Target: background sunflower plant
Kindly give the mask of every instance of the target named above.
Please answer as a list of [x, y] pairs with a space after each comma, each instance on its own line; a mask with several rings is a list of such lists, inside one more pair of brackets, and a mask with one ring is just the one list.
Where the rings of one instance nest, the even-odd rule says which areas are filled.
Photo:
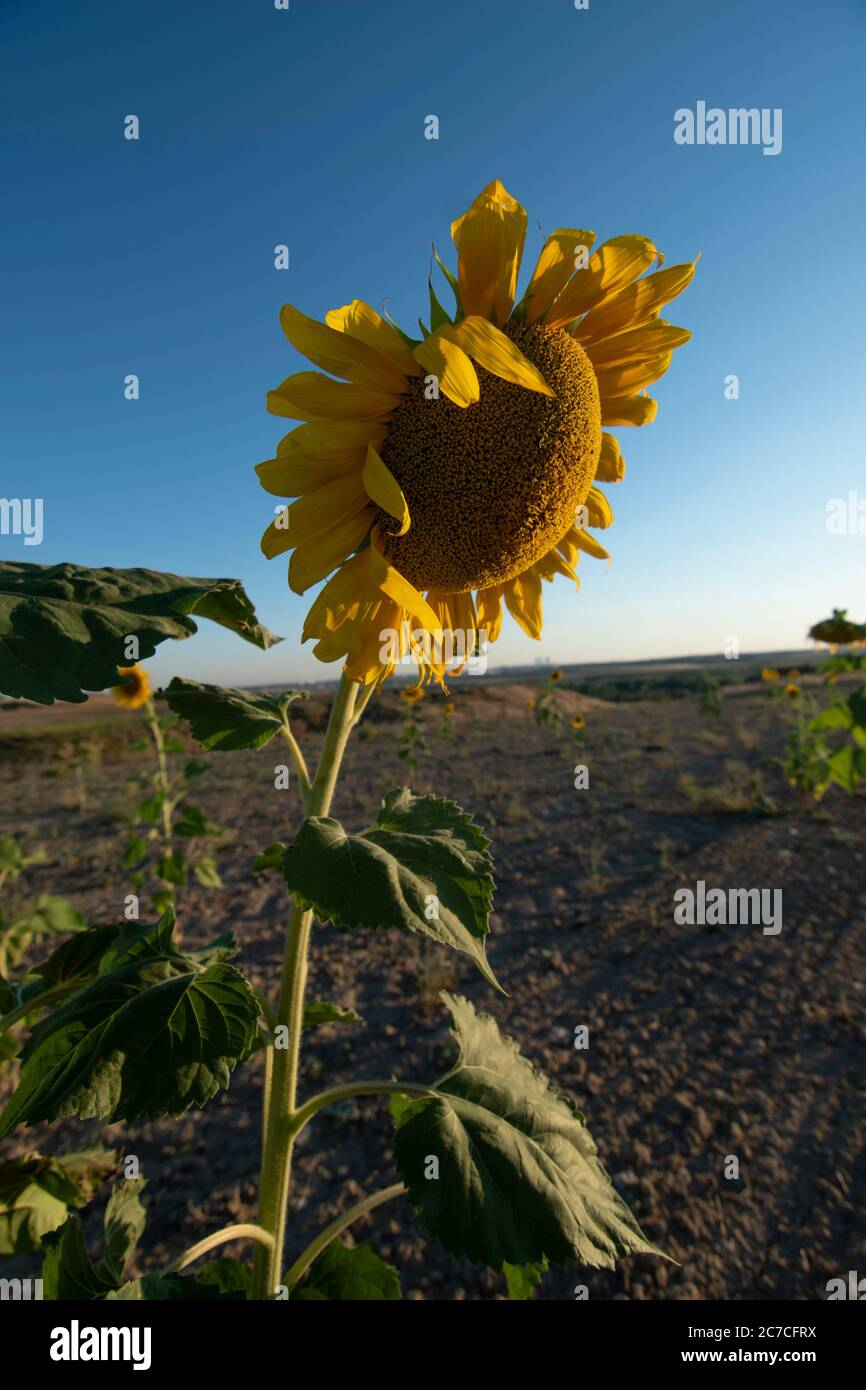
[[[452, 1065], [437, 1079], [362, 1076], [302, 1094], [302, 1040], [314, 1027], [354, 1017], [337, 1003], [305, 997], [313, 921], [353, 930], [394, 931], [426, 938], [471, 960], [488, 988], [504, 993], [486, 953], [494, 886], [489, 840], [455, 802], [401, 787], [386, 792], [372, 825], [351, 833], [330, 812], [345, 747], [371, 695], [405, 660], [417, 667], [418, 687], [456, 675], [484, 639], [497, 640], [505, 609], [534, 638], [542, 634], [541, 585], [561, 574], [575, 584], [579, 552], [608, 557], [589, 528], [606, 529], [613, 517], [601, 484], [619, 482], [625, 468], [613, 428], [648, 423], [657, 407], [645, 393], [689, 334], [659, 316], [694, 276], [694, 262], [663, 269], [658, 248], [644, 235], [617, 236], [594, 250], [593, 232], [563, 228], [549, 235], [522, 295], [518, 288], [527, 212], [495, 181], [451, 227], [458, 258], [455, 274], [435, 255], [454, 299], [447, 311], [429, 285], [429, 314], [416, 339], [357, 299], [318, 322], [286, 305], [280, 319], [290, 341], [318, 370], [292, 374], [268, 396], [270, 410], [300, 422], [258, 472], [265, 488], [286, 500], [262, 540], [266, 555], [290, 554], [288, 583], [299, 594], [321, 583], [304, 625], [319, 660], [344, 662], [317, 763], [309, 767], [290, 720], [295, 691], [274, 695], [173, 681], [165, 698], [206, 751], [227, 752], [283, 740], [289, 751], [305, 816], [291, 843], [268, 844], [253, 867], [280, 874], [291, 897], [282, 970], [271, 991], [256, 992], [230, 961], [237, 949], [229, 936], [194, 951], [179, 948], [170, 909], [157, 922], [94, 926], [79, 932], [16, 985], [16, 1006], [0, 1022], [0, 1032], [36, 1022], [20, 1052], [20, 1083], [0, 1117], [0, 1139], [14, 1128], [70, 1115], [133, 1123], [203, 1105], [229, 1083], [234, 1067], [262, 1054], [263, 1116], [258, 1218], [211, 1233], [159, 1272], [132, 1279], [127, 1269], [145, 1222], [136, 1187], [118, 1188], [106, 1208], [106, 1257], [92, 1265], [71, 1197], [46, 1214], [44, 1296], [104, 1298], [394, 1299], [400, 1296], [398, 1274], [369, 1247], [343, 1244], [346, 1228], [387, 1202], [404, 1197], [429, 1235], [454, 1254], [501, 1271], [510, 1298], [529, 1297], [550, 1263], [609, 1267], [629, 1253], [660, 1255], [613, 1186], [579, 1109], [467, 998], [443, 993], [453, 1039]], [[190, 614], [213, 618], [264, 648], [272, 642], [236, 581], [191, 580], [139, 571], [0, 565], [0, 659], [0, 686], [12, 695], [51, 702], [114, 685], [132, 632], [146, 660], [158, 641], [195, 631]], [[286, 1248], [293, 1151], [305, 1128], [326, 1109], [363, 1095], [388, 1100], [399, 1181], [354, 1201], [304, 1248]], [[184, 1273], [227, 1241], [253, 1244], [254, 1260], [219, 1259]]]

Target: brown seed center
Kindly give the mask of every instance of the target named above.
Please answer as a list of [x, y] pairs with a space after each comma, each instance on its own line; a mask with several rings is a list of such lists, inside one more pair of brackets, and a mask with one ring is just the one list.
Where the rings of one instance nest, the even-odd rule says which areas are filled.
[[[505, 381], [478, 367], [481, 400], [465, 410], [444, 397], [426, 399], [424, 379], [413, 381], [410, 392], [395, 410], [379, 453], [406, 495], [412, 526], [403, 538], [387, 537], [383, 545], [391, 563], [420, 590], [468, 591], [500, 584], [521, 573], [553, 548], [574, 523], [576, 511], [584, 502], [597, 469], [601, 438], [599, 394], [593, 368], [585, 352], [566, 332], [536, 325], [517, 325], [504, 330], [557, 393], [554, 399]], [[393, 528], [393, 519], [381, 512], [378, 519], [384, 533]]]

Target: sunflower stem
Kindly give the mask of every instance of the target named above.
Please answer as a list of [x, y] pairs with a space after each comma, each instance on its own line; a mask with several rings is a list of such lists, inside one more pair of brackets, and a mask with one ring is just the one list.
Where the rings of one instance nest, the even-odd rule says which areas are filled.
[[[285, 1045], [274, 1047], [267, 1092], [264, 1098], [263, 1133], [264, 1137], [259, 1190], [259, 1224], [273, 1239], [271, 1245], [257, 1247], [250, 1293], [251, 1300], [271, 1300], [281, 1279], [286, 1212], [291, 1175], [292, 1153], [296, 1131], [294, 1127], [308, 951], [313, 913], [294, 901], [289, 921], [276, 1026], [286, 1034], [278, 1040]], [[343, 675], [333, 704], [318, 766], [304, 806], [309, 816], [327, 816], [345, 748], [351, 732], [358, 686]]]

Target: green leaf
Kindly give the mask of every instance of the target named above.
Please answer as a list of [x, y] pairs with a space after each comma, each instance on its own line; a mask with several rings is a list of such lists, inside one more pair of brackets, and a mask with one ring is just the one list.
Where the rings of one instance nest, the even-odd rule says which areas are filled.
[[173, 851], [160, 859], [156, 867], [156, 875], [165, 883], [172, 884], [178, 886], [183, 886], [186, 880], [186, 869], [183, 856], [179, 851]]
[[57, 1157], [55, 1161], [75, 1185], [79, 1195], [75, 1205], [80, 1208], [88, 1204], [97, 1190], [117, 1169], [121, 1156], [120, 1151], [107, 1149], [103, 1144], [98, 1143], [75, 1152]]
[[105, 1301], [237, 1301], [245, 1299], [246, 1295], [238, 1290], [223, 1292], [214, 1282], [203, 1282], [195, 1278], [179, 1275], [162, 1276], [155, 1274], [149, 1274], [125, 1284], [118, 1289], [109, 1291], [105, 1296]]
[[159, 818], [164, 798], [161, 794], [140, 800], [136, 809], [136, 817], [148, 824], [155, 824]]
[[832, 754], [828, 761], [827, 766], [831, 781], [850, 793], [854, 792], [861, 777], [866, 776], [866, 751], [858, 747], [846, 745]]
[[837, 728], [850, 729], [854, 723], [853, 714], [846, 703], [833, 703], [828, 706], [809, 723], [809, 729], [815, 732]]
[[199, 1269], [197, 1279], [200, 1285], [212, 1286], [222, 1293], [242, 1293], [245, 1298], [251, 1282], [251, 1269], [240, 1260], [229, 1257], [219, 1257], [208, 1262]]
[[165, 740], [164, 749], [166, 753], [187, 753], [187, 746], [183, 740], [175, 736], [173, 736]]
[[[451, 1253], [500, 1270], [504, 1264], [523, 1266], [549, 1260], [558, 1264], [574, 1259], [586, 1265], [612, 1267], [617, 1258], [637, 1252], [661, 1253], [647, 1241], [598, 1159], [595, 1146], [581, 1116], [519, 1052], [511, 1040], [501, 1036], [493, 1019], [477, 1013], [467, 1000], [442, 994], [453, 1018], [459, 1056], [455, 1067], [435, 1088], [437, 1096], [415, 1100], [400, 1116], [395, 1139], [395, 1161], [422, 1225]], [[432, 1157], [438, 1160], [438, 1176], [427, 1177]]]
[[232, 931], [225, 931], [206, 946], [187, 950], [185, 955], [201, 967], [206, 967], [213, 963], [230, 959], [238, 953], [238, 943]]
[[42, 1236], [63, 1224], [67, 1217], [69, 1206], [78, 1204], [78, 1189], [56, 1160], [36, 1154], [29, 1154], [0, 1164], [0, 1256], [20, 1254], [39, 1249]]
[[287, 847], [281, 842], [274, 842], [254, 858], [252, 866], [253, 872], [258, 873], [273, 870], [282, 871], [283, 862]]
[[197, 837], [219, 836], [223, 833], [222, 827], [207, 818], [204, 812], [198, 807], [187, 803], [183, 808], [182, 814], [174, 824], [174, 831], [182, 837], [188, 838]]
[[302, 1027], [304, 1031], [334, 1023], [347, 1024], [364, 1022], [360, 1015], [351, 1009], [320, 1000], [304, 1002]]
[[60, 935], [69, 931], [79, 932], [85, 928], [85, 920], [64, 897], [42, 893], [37, 899], [34, 907], [25, 915], [0, 931], [6, 960], [12, 966], [17, 965], [31, 944], [48, 935]]
[[97, 1268], [98, 1276], [111, 1285], [120, 1286], [123, 1282], [127, 1267], [143, 1233], [146, 1222], [146, 1213], [139, 1196], [146, 1180], [140, 1178], [125, 1180], [111, 1192], [104, 1216], [104, 1244], [103, 1257]]
[[172, 919], [169, 913], [154, 927], [125, 932], [104, 954], [97, 977], [36, 1026], [22, 1052], [21, 1082], [0, 1117], [0, 1138], [17, 1126], [74, 1115], [113, 1121], [183, 1114], [192, 1105], [202, 1106], [228, 1084], [236, 1063], [247, 1056], [255, 1044], [259, 1004], [240, 972], [220, 961], [203, 968], [176, 952], [171, 941]]
[[24, 855], [19, 845], [12, 837], [4, 835], [0, 837], [0, 872], [17, 877], [24, 864]]
[[267, 744], [287, 724], [287, 710], [292, 701], [306, 698], [306, 693], [291, 690], [275, 696], [174, 678], [164, 693], [170, 707], [189, 723], [192, 734], [204, 748], [225, 751], [258, 748]]
[[168, 638], [183, 639], [198, 630], [190, 615], [206, 617], [265, 650], [279, 639], [258, 624], [252, 605], [238, 580], [188, 578], [141, 569], [93, 569], [66, 563], [50, 566], [19, 562], [1, 562], [0, 567], [0, 690], [10, 696], [48, 704], [58, 700], [83, 702], [87, 692], [117, 685], [117, 667], [129, 664], [125, 646], [130, 635], [138, 638], [140, 661], [154, 655], [157, 645]]
[[402, 1296], [397, 1271], [377, 1254], [371, 1245], [348, 1246], [336, 1238], [322, 1252], [313, 1263], [304, 1281], [291, 1292], [291, 1299], [310, 1301], [348, 1301], [399, 1300]]
[[547, 1260], [524, 1266], [516, 1266], [508, 1264], [503, 1265], [503, 1274], [506, 1280], [509, 1300], [527, 1300], [533, 1297], [534, 1291], [548, 1269]]
[[284, 856], [283, 873], [290, 890], [313, 907], [319, 917], [347, 927], [392, 928], [422, 934], [470, 956], [488, 982], [501, 989], [486, 958], [485, 943], [493, 895], [492, 861], [487, 851], [489, 840], [455, 802], [429, 796], [416, 797], [406, 787], [387, 794], [373, 826], [359, 835], [348, 835], [338, 821], [330, 818], [308, 818]]
[[79, 1220], [75, 1215], [69, 1215], [62, 1226], [44, 1236], [42, 1244], [45, 1252], [42, 1270], [43, 1298], [50, 1301], [91, 1301], [103, 1298], [111, 1288], [111, 1283], [101, 1278], [89, 1259]]
[[409, 1108], [414, 1102], [414, 1098], [410, 1095], [402, 1093], [391, 1093], [389, 1097], [389, 1110], [392, 1120], [397, 1124], [405, 1110]]
[[185, 778], [189, 780], [202, 775], [209, 770], [209, 764], [199, 759], [192, 759], [185, 763], [183, 769], [183, 774]]
[[194, 866], [193, 872], [199, 883], [206, 887], [213, 888], [220, 888], [224, 885], [215, 862], [212, 857], [202, 857]]
[[133, 869], [143, 860], [147, 853], [147, 842], [142, 836], [134, 835], [129, 837], [121, 862], [124, 869]]

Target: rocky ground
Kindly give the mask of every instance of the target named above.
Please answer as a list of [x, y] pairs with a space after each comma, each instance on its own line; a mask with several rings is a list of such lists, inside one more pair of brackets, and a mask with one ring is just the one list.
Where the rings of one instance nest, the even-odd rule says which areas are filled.
[[[578, 1283], [601, 1299], [811, 1299], [824, 1297], [826, 1280], [866, 1266], [866, 911], [866, 798], [833, 791], [817, 805], [788, 788], [777, 764], [792, 711], [755, 682], [726, 687], [721, 715], [702, 714], [694, 697], [609, 702], [557, 686], [561, 711], [586, 716], [585, 747], [574, 748], [570, 731], [536, 725], [527, 704], [538, 684], [475, 680], [455, 681], [453, 733], [440, 731], [442, 700], [430, 697], [419, 710], [429, 751], [409, 770], [396, 755], [403, 705], [392, 692], [373, 704], [350, 748], [333, 810], [352, 830], [370, 823], [382, 792], [399, 784], [452, 797], [470, 810], [492, 838], [498, 884], [489, 955], [510, 997], [497, 996], [464, 959], [403, 936], [316, 928], [310, 993], [356, 1008], [365, 1024], [319, 1031], [304, 1052], [303, 1084], [306, 1089], [366, 1075], [428, 1080], [445, 1070], [449, 1042], [438, 990], [457, 988], [487, 1012], [585, 1113], [603, 1161], [646, 1232], [675, 1262], [642, 1256], [624, 1260], [615, 1271], [551, 1270], [538, 1290], [540, 1299], [571, 1299]], [[81, 710], [0, 709], [0, 831], [46, 847], [49, 859], [28, 874], [27, 891], [64, 893], [91, 922], [118, 920], [129, 881], [119, 863], [133, 796], [126, 783], [146, 755], [132, 747], [137, 717], [116, 711], [97, 697]], [[66, 1121], [15, 1134], [4, 1150], [64, 1152], [99, 1138], [138, 1156], [148, 1184], [149, 1220], [139, 1271], [159, 1268], [193, 1241], [229, 1221], [255, 1218], [262, 1064], [255, 1058], [206, 1111], [133, 1128]], [[271, 841], [291, 838], [300, 811], [293, 793], [273, 787], [274, 750], [212, 755], [195, 800], [227, 829], [218, 854], [224, 889], [191, 888], [180, 903], [185, 942], [194, 943], [231, 928], [241, 945], [238, 962], [271, 997], [278, 979], [287, 898], [275, 875], [251, 875], [252, 856]], [[290, 1249], [299, 1249], [338, 1211], [369, 1189], [394, 1182], [387, 1107], [373, 1099], [346, 1103], [309, 1126], [298, 1148], [290, 1216]], [[494, 1299], [504, 1296], [502, 1276], [456, 1261], [426, 1240], [408, 1209], [394, 1202], [352, 1229], [400, 1268], [405, 1298]], [[783, 929], [774, 937], [755, 926], [694, 927], [674, 922], [674, 892], [701, 879], [709, 886], [783, 889]], [[328, 697], [318, 695], [303, 708], [300, 730], [314, 755]], [[576, 763], [589, 766], [590, 788], [574, 789]], [[589, 1049], [573, 1047], [578, 1026], [589, 1026]], [[724, 1177], [730, 1155], [739, 1159], [739, 1179]], [[98, 1233], [98, 1203], [86, 1229]], [[7, 1094], [15, 1064], [0, 1077]]]

